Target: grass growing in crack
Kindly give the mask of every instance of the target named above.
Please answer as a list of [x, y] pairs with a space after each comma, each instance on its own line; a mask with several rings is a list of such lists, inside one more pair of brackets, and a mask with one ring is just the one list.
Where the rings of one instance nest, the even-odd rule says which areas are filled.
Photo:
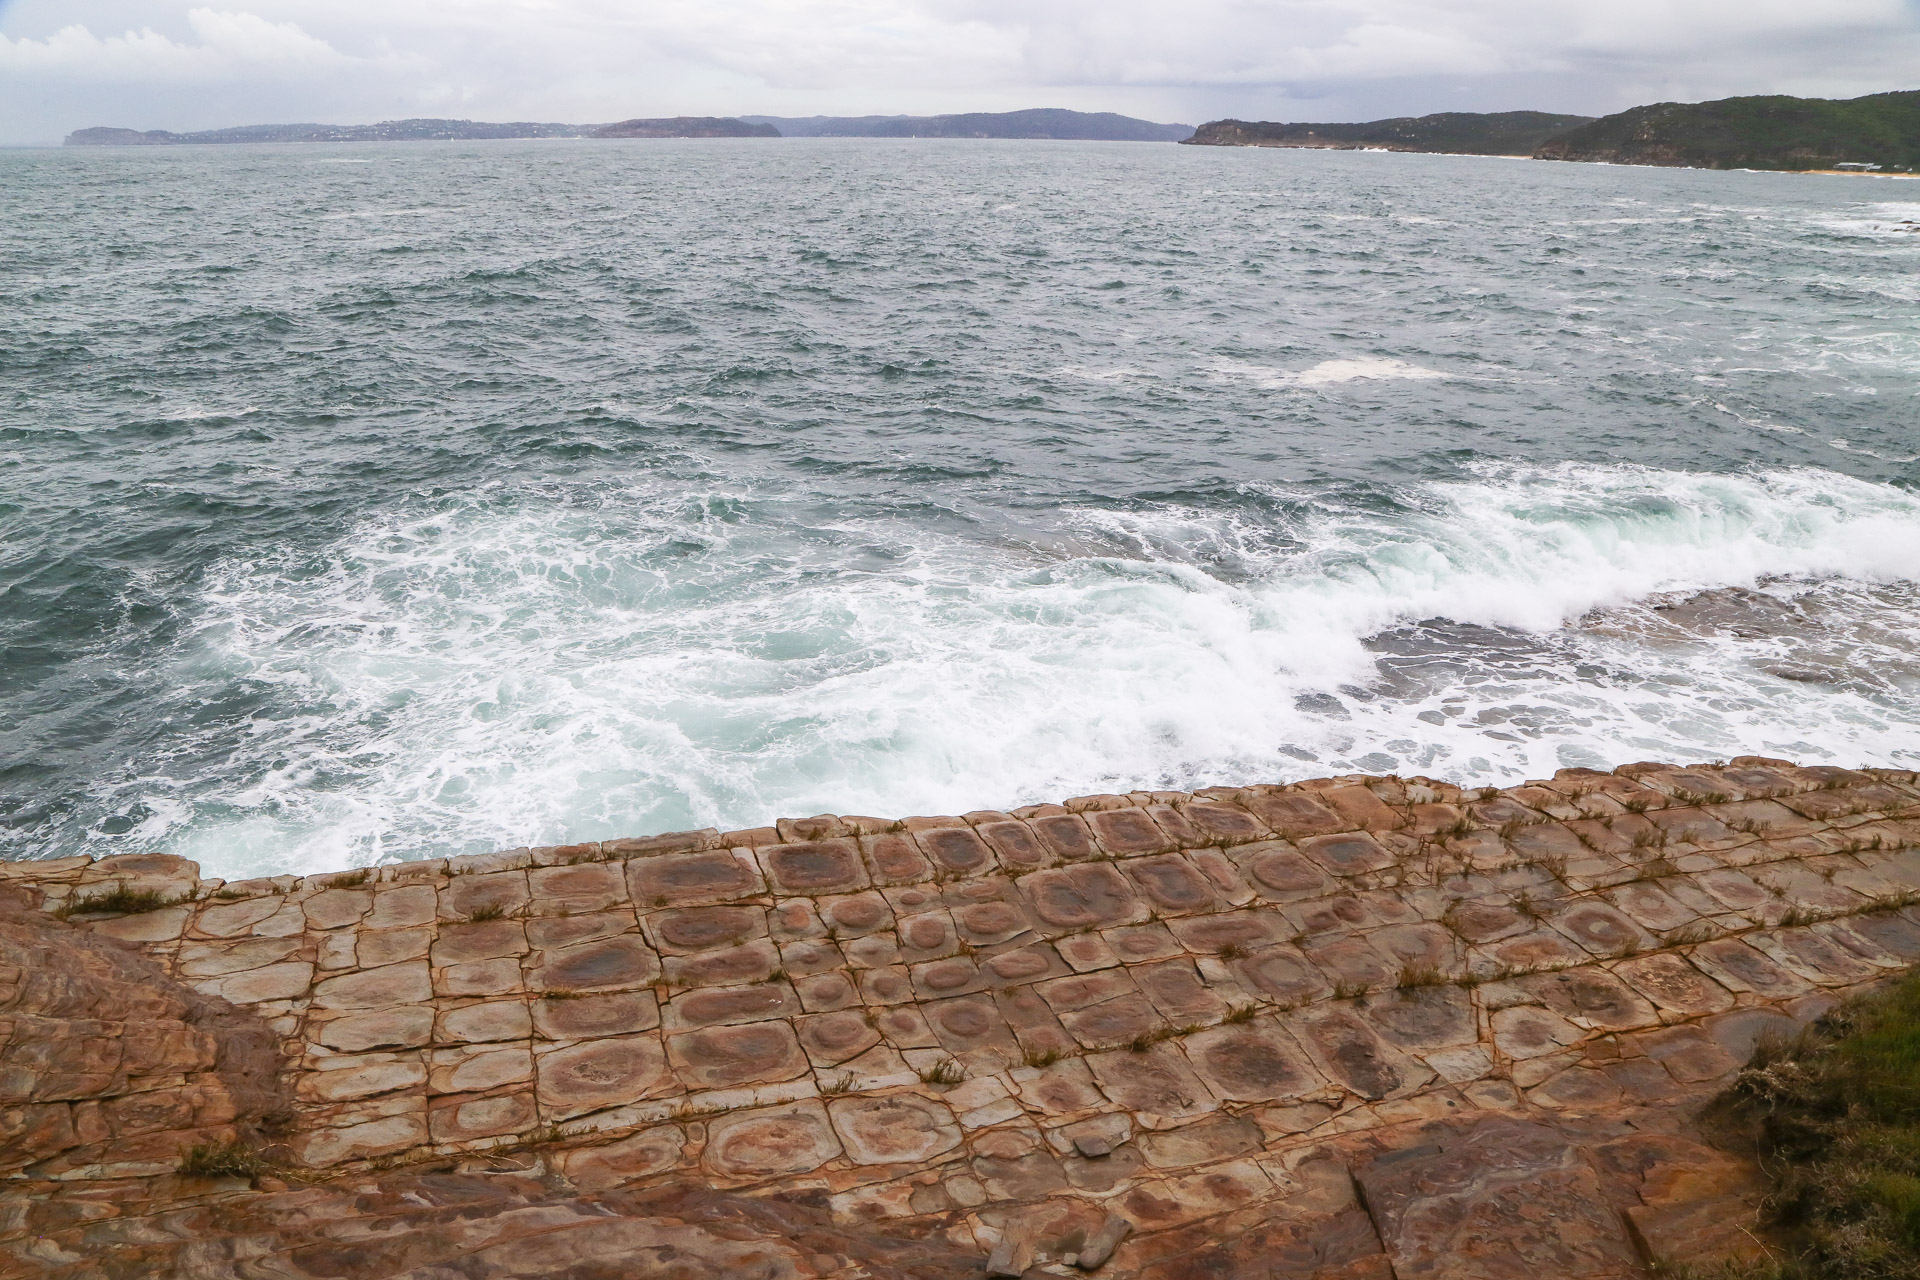
[[1029, 1048], [1024, 1051], [1024, 1061], [1026, 1066], [1037, 1069], [1044, 1068], [1061, 1060], [1063, 1054], [1058, 1048], [1037, 1049]]
[[1662, 945], [1668, 947], [1693, 945], [1709, 941], [1718, 936], [1719, 932], [1713, 925], [1705, 921], [1697, 921], [1667, 932], [1662, 938]]
[[347, 873], [335, 876], [326, 887], [331, 888], [352, 888], [364, 885], [368, 882], [372, 871], [368, 868], [361, 868]]
[[853, 1091], [857, 1086], [857, 1078], [851, 1073], [842, 1073], [824, 1080], [819, 1086], [819, 1092], [824, 1096], [836, 1096]]
[[1726, 1272], [1747, 1280], [1889, 1280], [1920, 1275], [1920, 976], [1911, 976], [1893, 986], [1843, 1005], [1785, 1044], [1764, 1045], [1709, 1112], [1723, 1143], [1752, 1150], [1774, 1181], [1765, 1212], [1787, 1247], [1784, 1256]]
[[503, 903], [494, 902], [481, 905], [468, 913], [468, 921], [477, 923], [501, 920], [506, 915], [506, 909]]
[[951, 1085], [960, 1083], [964, 1076], [963, 1070], [955, 1060], [947, 1058], [917, 1072], [920, 1080], [925, 1084], [934, 1085]]
[[1402, 966], [1396, 982], [1397, 989], [1408, 990], [1445, 984], [1448, 980], [1437, 965], [1409, 962]]
[[104, 892], [82, 896], [77, 894], [53, 913], [55, 917], [64, 920], [75, 914], [102, 913], [135, 914], [148, 912], [172, 905], [179, 901], [156, 890], [133, 890], [122, 883]]
[[485, 1149], [486, 1154], [493, 1155], [517, 1154], [543, 1146], [583, 1136], [589, 1131], [584, 1127], [570, 1127], [557, 1124], [550, 1124], [518, 1137], [508, 1137]]
[[243, 1141], [233, 1141], [193, 1144], [184, 1151], [176, 1171], [182, 1175], [205, 1177], [255, 1177], [267, 1168], [267, 1162], [258, 1150]]
[[1258, 1006], [1253, 1004], [1241, 1004], [1230, 1007], [1223, 1020], [1227, 1024], [1243, 1024], [1252, 1021], [1258, 1012]]
[[1335, 1000], [1347, 1000], [1361, 998], [1368, 994], [1369, 988], [1366, 983], [1349, 981], [1345, 979], [1341, 979], [1335, 984], [1331, 998]]

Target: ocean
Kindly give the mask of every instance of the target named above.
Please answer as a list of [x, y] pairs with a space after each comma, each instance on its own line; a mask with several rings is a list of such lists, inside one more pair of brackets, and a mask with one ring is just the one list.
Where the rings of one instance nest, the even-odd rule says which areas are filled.
[[954, 813], [1105, 791], [1243, 784], [1368, 770], [1498, 785], [1568, 767], [1765, 753], [1812, 762], [1920, 767], [1920, 182], [1430, 156], [1094, 143], [805, 139], [26, 150], [0, 153], [0, 857], [169, 851], [229, 879], [829, 812]]

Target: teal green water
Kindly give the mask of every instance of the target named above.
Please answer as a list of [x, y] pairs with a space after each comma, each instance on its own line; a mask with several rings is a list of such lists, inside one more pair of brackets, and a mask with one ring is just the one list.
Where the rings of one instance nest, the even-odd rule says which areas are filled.
[[1920, 764], [1920, 233], [1920, 184], [1394, 155], [1082, 144], [794, 140], [0, 151], [0, 849], [11, 858], [166, 849], [230, 876], [815, 813], [952, 812], [1099, 790], [1275, 780], [1362, 769], [1495, 782], [1621, 760], [1762, 753], [1847, 763]]

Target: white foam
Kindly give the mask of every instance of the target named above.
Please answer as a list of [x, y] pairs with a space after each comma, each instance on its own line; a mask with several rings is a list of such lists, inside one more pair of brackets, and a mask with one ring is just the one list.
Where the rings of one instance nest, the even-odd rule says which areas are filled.
[[[177, 787], [194, 802], [161, 814], [141, 843], [190, 854], [219, 875], [320, 870], [373, 859], [635, 833], [816, 812], [953, 812], [1112, 788], [1203, 785], [1367, 767], [1500, 781], [1576, 763], [1759, 750], [1823, 758], [1914, 762], [1915, 691], [1797, 683], [1763, 674], [1779, 647], [1663, 629], [1643, 603], [1666, 594], [1761, 585], [1795, 599], [1829, 579], [1855, 585], [1920, 581], [1920, 500], [1895, 488], [1814, 470], [1717, 477], [1628, 466], [1484, 467], [1462, 479], [1409, 491], [1403, 511], [1324, 506], [1284, 530], [1187, 506], [1069, 513], [1055, 540], [1082, 553], [1043, 555], [1018, 539], [966, 540], [860, 509], [823, 521], [810, 497], [646, 485], [600, 497], [475, 495], [451, 508], [366, 526], [312, 562], [229, 562], [212, 575], [193, 638], [177, 657], [182, 687], [244, 679], [273, 695], [215, 784]], [[1371, 637], [1435, 616], [1503, 631], [1533, 658], [1460, 650], [1415, 688], [1383, 685]], [[1920, 649], [1920, 604], [1904, 596], [1828, 594], [1824, 608], [1856, 628], [1871, 618], [1887, 654]]]
[[1290, 387], [1318, 388], [1365, 380], [1427, 380], [1445, 378], [1446, 374], [1403, 361], [1384, 357], [1363, 357], [1327, 360], [1302, 370], [1288, 371], [1242, 362], [1221, 361], [1214, 366], [1220, 372], [1275, 389]]
[[1427, 380], [1445, 377], [1442, 373], [1402, 361], [1384, 358], [1364, 358], [1325, 361], [1293, 376], [1293, 381], [1300, 386], [1320, 386], [1360, 380], [1380, 379]]

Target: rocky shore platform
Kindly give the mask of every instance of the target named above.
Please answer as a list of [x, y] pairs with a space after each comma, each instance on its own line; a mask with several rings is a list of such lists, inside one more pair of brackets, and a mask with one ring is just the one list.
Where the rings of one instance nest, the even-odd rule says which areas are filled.
[[158, 854], [0, 865], [0, 1277], [499, 1278], [1107, 1276], [1614, 1280], [1758, 1250], [1759, 1171], [1707, 1142], [1695, 1117], [1756, 1048], [1920, 960], [1920, 784], [1913, 773], [1816, 767], [1745, 756], [1712, 765], [1638, 764], [1471, 792], [1432, 779], [1353, 776], [1274, 786], [1090, 796], [1013, 811], [890, 820], [838, 816], [233, 883], [201, 878], [194, 863]]

